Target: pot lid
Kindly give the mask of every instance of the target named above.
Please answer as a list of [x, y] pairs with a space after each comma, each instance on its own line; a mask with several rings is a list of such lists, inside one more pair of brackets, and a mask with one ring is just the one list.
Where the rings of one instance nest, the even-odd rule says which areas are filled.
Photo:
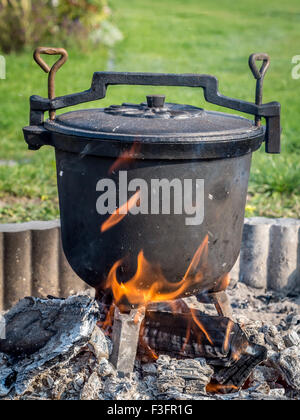
[[137, 104], [125, 103], [121, 105], [113, 105], [104, 109], [89, 109], [70, 112], [57, 116], [55, 120], [45, 122], [45, 128], [59, 133], [91, 138], [106, 138], [137, 141], [136, 140], [156, 142], [165, 141], [173, 142], [184, 141], [188, 139], [198, 141], [211, 141], [215, 140], [224, 141], [234, 139], [235, 140], [261, 136], [262, 128], [255, 126], [252, 121], [245, 118], [230, 114], [206, 111], [203, 109], [188, 105], [182, 105], [170, 103], [165, 103], [165, 97], [158, 95], [147, 96], [147, 103]]

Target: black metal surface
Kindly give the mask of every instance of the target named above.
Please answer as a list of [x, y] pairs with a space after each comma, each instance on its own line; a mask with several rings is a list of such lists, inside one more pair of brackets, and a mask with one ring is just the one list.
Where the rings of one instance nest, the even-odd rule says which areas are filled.
[[212, 137], [220, 137], [220, 140], [224, 140], [228, 137], [232, 137], [259, 136], [265, 132], [258, 128], [249, 120], [238, 116], [217, 112], [211, 112], [191, 106], [174, 104], [166, 104], [165, 108], [154, 111], [142, 104], [134, 107], [133, 105], [114, 106], [104, 110], [97, 109], [74, 111], [58, 116], [55, 121], [46, 121], [44, 127], [55, 133], [64, 133], [79, 137], [86, 137], [90, 135], [99, 139], [104, 135], [114, 138], [129, 138], [134, 139], [138, 137], [141, 142], [152, 140], [157, 142], [164, 141], [167, 137], [178, 138], [174, 143], [181, 140], [197, 138], [208, 141]]
[[[104, 119], [105, 115], [102, 115], [103, 113], [117, 117], [125, 117], [149, 119], [150, 118], [185, 120], [203, 115], [204, 111], [203, 109], [187, 105], [169, 104], [163, 103], [163, 107], [158, 107], [152, 106], [152, 103], [148, 104], [144, 103], [138, 104], [125, 103], [121, 105], [112, 105], [105, 109], [104, 110], [100, 109], [89, 111], [82, 116], [80, 111], [79, 114], [68, 113], [67, 115], [73, 116], [73, 120], [77, 125], [77, 127], [82, 129], [86, 124], [88, 118], [94, 126], [94, 131], [103, 132], [103, 124], [108, 123]], [[131, 122], [131, 125], [127, 127], [126, 134], [132, 134], [132, 130], [138, 131], [139, 134], [144, 133], [144, 128], [145, 121], [137, 120], [135, 123]], [[158, 126], [156, 121], [155, 124], [151, 123], [152, 130], [159, 134], [163, 128], [163, 130], [175, 131], [175, 127], [165, 124]], [[185, 135], [190, 132], [190, 128], [188, 124], [185, 124], [185, 127], [178, 126], [181, 133]], [[115, 119], [114, 128], [120, 129], [120, 123], [119, 119]], [[99, 115], [102, 116], [102, 123], [99, 125]], [[94, 115], [89, 115], [89, 112], [94, 112]], [[82, 120], [79, 124], [78, 119]], [[63, 122], [60, 118], [59, 122]], [[76, 134], [75, 129], [74, 132]]]
[[251, 121], [244, 118], [217, 112], [208, 112], [198, 108], [173, 104], [166, 104], [159, 116], [144, 105], [133, 107], [133, 105], [114, 106], [105, 110], [99, 109], [70, 112], [57, 117], [55, 121], [47, 120], [43, 126], [24, 128], [26, 141], [31, 147], [36, 148], [45, 144], [51, 145], [61, 150], [88, 155], [105, 156], [117, 158], [126, 151], [131, 153], [132, 158], [153, 159], [199, 159], [226, 158], [240, 156], [257, 150], [263, 142], [265, 133], [264, 127], [255, 127]]
[[234, 133], [226, 140], [220, 141], [220, 137], [211, 137], [209, 141], [202, 141], [198, 137], [191, 141], [183, 141], [176, 137], [170, 137], [163, 142], [161, 140], [157, 145], [150, 142], [140, 142], [127, 139], [121, 141], [116, 134], [114, 139], [110, 139], [110, 135], [103, 135], [101, 139], [93, 138], [92, 136], [79, 138], [71, 135], [58, 133], [53, 134], [47, 129], [35, 127], [33, 131], [31, 127], [24, 129], [24, 134], [27, 142], [31, 150], [38, 150], [41, 146], [50, 145], [61, 151], [76, 153], [82, 157], [87, 156], [112, 157], [115, 158], [124, 154], [130, 156], [132, 160], [137, 159], [150, 159], [183, 160], [190, 159], [194, 160], [203, 159], [203, 160], [239, 157], [259, 149], [264, 139], [264, 129], [261, 127], [261, 135], [252, 137], [246, 134], [241, 139], [236, 139]]
[[165, 102], [166, 97], [163, 95], [149, 95], [151, 96], [147, 96], [147, 104], [149, 108], [164, 108]]
[[[273, 128], [274, 119], [269, 117], [280, 117], [280, 104], [277, 102], [273, 102], [263, 105], [258, 105], [244, 101], [230, 98], [220, 94], [218, 90], [218, 82], [215, 77], [208, 75], [182, 74], [183, 75], [173, 74], [132, 73], [99, 72], [94, 74], [91, 88], [89, 90], [75, 94], [68, 95], [51, 100], [35, 96], [31, 97], [31, 115], [30, 122], [32, 126], [40, 123], [42, 116], [45, 111], [61, 109], [87, 102], [103, 99], [106, 95], [108, 85], [138, 85], [199, 87], [204, 89], [204, 95], [207, 102], [238, 111], [254, 115], [258, 117], [264, 117], [268, 120], [266, 135], [266, 142], [272, 144], [277, 145], [280, 141], [280, 133], [276, 132]], [[275, 146], [268, 148], [277, 153]], [[274, 132], [274, 136], [270, 137], [270, 132]]]
[[150, 182], [153, 177], [159, 179], [205, 179], [205, 213], [204, 224], [197, 226], [186, 226], [185, 221], [186, 215], [167, 214], [127, 215], [123, 221], [111, 229], [101, 234], [100, 229], [109, 216], [96, 213], [96, 202], [99, 195], [96, 191], [97, 181], [108, 177], [115, 181], [119, 192], [118, 171], [108, 176], [115, 159], [81, 155], [56, 150], [58, 185], [61, 215], [63, 248], [70, 265], [79, 276], [90, 285], [99, 288], [104, 288], [106, 276], [116, 261], [125, 258], [126, 262], [121, 267], [124, 277], [121, 279], [125, 282], [135, 274], [137, 267], [137, 256], [143, 249], [146, 259], [151, 263], [160, 265], [166, 279], [170, 282], [178, 282], [184, 277], [194, 255], [206, 236], [209, 235], [208, 256], [203, 268], [204, 281], [186, 290], [187, 295], [214, 289], [216, 291], [223, 290], [222, 284], [218, 283], [219, 279], [230, 271], [235, 263], [240, 250], [244, 220], [244, 213], [251, 160], [251, 153], [239, 158], [198, 161], [137, 160], [127, 168], [128, 182], [137, 178]]
[[[258, 105], [262, 105], [263, 93], [263, 84], [265, 75], [270, 65], [270, 58], [267, 54], [261, 53], [258, 54], [254, 54], [250, 55], [249, 60], [249, 65], [252, 72], [254, 76], [257, 81], [256, 88], [256, 102], [254, 102]], [[255, 118], [255, 122], [258, 127], [261, 123], [261, 117], [256, 116]], [[262, 65], [260, 69], [259, 70], [256, 64], [256, 61], [262, 61]]]
[[82, 155], [91, 155], [113, 157], [117, 157], [126, 152], [131, 154], [132, 158], [140, 159], [208, 159], [237, 157], [257, 150], [263, 142], [265, 134], [265, 127], [257, 127], [249, 120], [238, 116], [217, 112], [209, 112], [193, 106], [172, 104], [165, 104], [164, 108], [149, 108], [146, 104], [134, 105], [129, 103], [121, 106], [112, 106], [108, 108], [76, 111], [67, 113], [59, 116], [53, 121], [47, 120], [43, 126], [32, 126], [24, 129], [25, 137], [31, 148], [35, 149], [45, 144], [51, 145], [60, 150], [78, 153]]

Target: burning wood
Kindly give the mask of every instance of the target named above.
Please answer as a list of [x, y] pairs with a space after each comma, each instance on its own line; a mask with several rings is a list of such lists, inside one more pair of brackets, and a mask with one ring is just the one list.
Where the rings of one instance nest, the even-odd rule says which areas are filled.
[[150, 356], [154, 354], [166, 354], [173, 357], [186, 358], [204, 358], [209, 364], [218, 368], [215, 378], [221, 389], [230, 390], [239, 389], [244, 385], [254, 368], [266, 359], [267, 352], [264, 347], [250, 343], [241, 328], [230, 320], [226, 318], [203, 315], [200, 311], [193, 310], [189, 313], [179, 314], [165, 313], [150, 311], [146, 312], [146, 318], [141, 330], [141, 337], [139, 351], [140, 357], [149, 356], [149, 349], [151, 349]]

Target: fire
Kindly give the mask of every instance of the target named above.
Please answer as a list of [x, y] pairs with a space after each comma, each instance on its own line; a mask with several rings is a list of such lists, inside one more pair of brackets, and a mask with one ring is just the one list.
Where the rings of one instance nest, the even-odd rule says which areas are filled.
[[[194, 322], [198, 327], [204, 334], [207, 340], [212, 346], [214, 345], [212, 340], [209, 335], [206, 331], [204, 327], [200, 321], [196, 316], [196, 311], [193, 309], [191, 309], [191, 312], [192, 318]], [[200, 344], [202, 343], [197, 343]]]
[[231, 280], [230, 274], [229, 273], [221, 277], [221, 278], [218, 283], [218, 289], [221, 290], [225, 290], [229, 287]]
[[234, 325], [233, 321], [229, 320], [228, 325], [226, 331], [224, 342], [224, 350], [226, 353], [229, 349], [230, 341], [230, 335], [233, 329]]
[[152, 302], [161, 302], [174, 300], [181, 296], [191, 287], [199, 283], [203, 278], [202, 269], [204, 265], [208, 250], [208, 234], [196, 252], [194, 257], [185, 275], [181, 281], [176, 283], [169, 282], [165, 277], [159, 265], [155, 264], [150, 264], [146, 259], [143, 251], [139, 252], [138, 259], [137, 270], [135, 274], [130, 280], [125, 283], [120, 283], [118, 279], [118, 271], [124, 262], [124, 259], [115, 263], [110, 272], [107, 279], [106, 288], [112, 291], [116, 305], [127, 303], [134, 306], [146, 306]]
[[139, 344], [146, 350], [147, 356], [151, 361], [155, 361], [158, 360], [159, 357], [154, 351], [145, 341], [143, 337], [144, 337], [144, 326], [142, 323], [140, 334], [140, 340]]
[[109, 230], [113, 227], [120, 223], [126, 216], [131, 209], [137, 204], [140, 198], [140, 191], [137, 191], [128, 201], [128, 202], [123, 205], [119, 208], [102, 224], [101, 229], [101, 233], [103, 233]]
[[[150, 303], [168, 301], [174, 313], [178, 310], [177, 299], [183, 295], [188, 289], [197, 284], [203, 279], [203, 269], [205, 265], [208, 252], [208, 234], [197, 250], [182, 280], [176, 283], [169, 282], [165, 277], [159, 264], [152, 264], [146, 259], [143, 251], [139, 252], [137, 264], [137, 270], [133, 277], [125, 283], [120, 282], [118, 278], [118, 271], [126, 260], [120, 260], [114, 264], [107, 278], [106, 288], [112, 292], [115, 305], [121, 308], [130, 305], [137, 307], [145, 307]], [[200, 330], [205, 336], [208, 342], [213, 346], [213, 341], [196, 315], [195, 311], [188, 309], [192, 315], [192, 320], [187, 330], [186, 338], [182, 350], [183, 354], [191, 334], [191, 330]], [[151, 359], [157, 359], [158, 357], [146, 343], [139, 343], [146, 348]], [[111, 316], [106, 323], [106, 328], [111, 322]], [[199, 334], [199, 342], [201, 336]]]
[[[137, 269], [135, 274], [126, 282], [122, 282], [119, 277], [119, 273], [124, 272], [124, 266], [126, 266], [126, 258], [120, 260], [115, 263], [108, 274], [105, 288], [113, 295], [113, 304], [104, 323], [100, 326], [105, 330], [109, 332], [112, 325], [115, 306], [118, 306], [121, 311], [130, 307], [145, 308], [148, 304], [158, 302], [168, 302], [171, 308], [174, 313], [181, 311], [188, 313], [189, 312], [191, 316], [187, 326], [186, 336], [181, 351], [182, 356], [184, 356], [186, 348], [190, 340], [192, 332], [200, 345], [205, 336], [206, 341], [213, 347], [215, 344], [198, 317], [196, 310], [190, 309], [180, 298], [188, 291], [203, 281], [207, 265], [209, 236], [207, 234], [196, 251], [181, 281], [175, 283], [167, 280], [159, 264], [148, 262], [142, 249], [137, 258]], [[131, 209], [137, 204], [140, 199], [140, 191], [137, 191], [126, 203], [114, 212], [101, 226], [101, 232], [103, 233], [115, 226], [123, 220]], [[233, 322], [229, 321], [225, 334], [223, 348], [226, 353], [229, 349], [231, 333], [234, 326]], [[143, 339], [143, 335], [141, 332], [140, 337], [140, 345], [146, 349], [148, 355], [151, 360], [157, 360], [158, 356]], [[218, 284], [222, 289], [227, 287], [230, 281], [229, 275], [225, 275], [219, 280]], [[115, 163], [111, 169], [113, 171], [120, 167], [122, 159], [125, 163], [129, 157], [130, 151], [127, 157], [126, 153]], [[219, 392], [218, 384], [210, 388], [208, 392]], [[225, 391], [223, 385], [221, 390]], [[144, 326], [140, 327], [143, 331]]]
[[114, 315], [115, 309], [115, 304], [112, 304], [107, 314], [106, 318], [104, 322], [100, 322], [99, 325], [104, 331], [106, 335], [110, 335], [110, 329], [113, 324]]
[[131, 162], [135, 160], [135, 156], [140, 150], [140, 148], [141, 144], [136, 142], [135, 142], [129, 151], [126, 151], [123, 153], [121, 155], [114, 163], [111, 167], [109, 171], [109, 175], [110, 175], [121, 168], [123, 168], [130, 165]]
[[239, 390], [240, 389], [233, 385], [226, 385], [210, 383], [210, 384], [207, 385], [206, 389], [207, 393], [214, 394], [220, 393], [225, 394], [223, 393], [228, 393]]

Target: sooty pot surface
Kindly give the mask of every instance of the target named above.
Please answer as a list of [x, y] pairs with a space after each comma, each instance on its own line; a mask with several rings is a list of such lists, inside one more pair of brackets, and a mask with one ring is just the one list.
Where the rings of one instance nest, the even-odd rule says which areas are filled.
[[[180, 179], [204, 180], [204, 192], [200, 205], [204, 204], [203, 211], [203, 223], [189, 226], [185, 222], [190, 216], [186, 214], [143, 214], [133, 215], [129, 213], [122, 221], [107, 231], [101, 233], [101, 227], [109, 216], [97, 214], [96, 203], [101, 193], [96, 191], [97, 182], [106, 177], [114, 163], [114, 159], [89, 156], [82, 158], [72, 153], [57, 151], [56, 155], [62, 227], [63, 246], [68, 260], [76, 273], [93, 287], [104, 288], [108, 272], [118, 260], [124, 259], [119, 270], [119, 278], [126, 283], [136, 272], [139, 253], [143, 250], [146, 260], [153, 265], [159, 265], [167, 282], [178, 282], [183, 279], [198, 249], [208, 238], [208, 250], [203, 249], [197, 270], [203, 273], [202, 280], [196, 284], [192, 283], [184, 292], [191, 293], [222, 289], [222, 277], [231, 270], [239, 254], [244, 220], [244, 213], [251, 160], [251, 153], [244, 156], [230, 159], [165, 161], [157, 160], [135, 161], [132, 168], [127, 171], [128, 183], [135, 179], [143, 179], [149, 184], [149, 212], [151, 208], [151, 180], [155, 178], [169, 180]], [[116, 184], [119, 194], [119, 170], [110, 177]], [[171, 212], [174, 205], [174, 195], [171, 191]]]

